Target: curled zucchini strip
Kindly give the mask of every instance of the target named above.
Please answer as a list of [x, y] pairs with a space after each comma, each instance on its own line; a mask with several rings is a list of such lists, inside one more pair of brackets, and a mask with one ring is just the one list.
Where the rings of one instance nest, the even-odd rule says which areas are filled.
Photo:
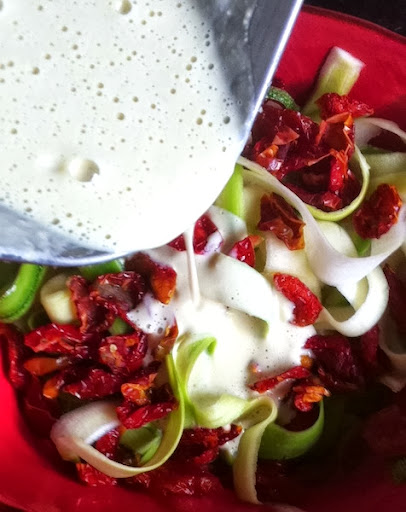
[[185, 338], [181, 340], [177, 348], [175, 363], [179, 380], [179, 385], [180, 389], [183, 394], [183, 399], [186, 405], [186, 415], [185, 428], [196, 426], [208, 428], [216, 428], [224, 426], [237, 421], [251, 409], [252, 405], [252, 401], [227, 394], [223, 394], [217, 397], [199, 397], [199, 399], [192, 399], [189, 395], [188, 389], [189, 377], [198, 358], [202, 353], [206, 351], [211, 355], [214, 351], [217, 343], [215, 338], [207, 337], [196, 341], [189, 338]]
[[4, 323], [11, 323], [22, 317], [30, 308], [34, 300], [45, 274], [46, 270], [44, 266], [32, 264], [22, 264], [19, 268], [17, 275], [10, 287], [6, 290], [0, 298], [0, 321]]
[[374, 326], [380, 319], [385, 311], [388, 302], [389, 292], [387, 281], [381, 268], [377, 267], [367, 276], [368, 286], [368, 292], [364, 301], [351, 317], [344, 321], [340, 321], [333, 317], [331, 313], [324, 307], [321, 312], [317, 321], [317, 326], [323, 328], [330, 328], [336, 330], [346, 336], [354, 337], [362, 335]]
[[250, 407], [242, 419], [245, 424], [245, 430], [241, 438], [236, 458], [233, 465], [233, 477], [235, 490], [237, 495], [241, 500], [256, 504], [260, 503], [257, 496], [256, 487], [256, 472], [258, 456], [262, 438], [266, 428], [276, 420], [277, 414], [277, 408], [273, 400], [268, 397], [264, 396], [252, 401]]
[[360, 118], [355, 120], [355, 142], [361, 149], [366, 146], [371, 139], [378, 135], [383, 131], [388, 131], [398, 136], [404, 142], [406, 142], [406, 132], [401, 129], [395, 122], [380, 118], [370, 117], [365, 118]]
[[306, 251], [309, 263], [316, 276], [324, 283], [338, 288], [348, 283], [357, 282], [369, 274], [389, 256], [401, 246], [406, 237], [406, 208], [402, 207], [399, 216], [399, 221], [384, 235], [378, 240], [374, 240], [371, 244], [371, 255], [367, 257], [349, 257], [336, 250], [328, 241], [307, 207], [303, 201], [260, 166], [240, 157], [240, 161], [248, 170], [244, 174], [245, 181], [250, 184], [260, 186], [267, 190], [278, 193], [298, 211], [306, 224], [305, 229], [305, 235]]
[[325, 212], [319, 209], [309, 205], [307, 206], [314, 218], [321, 220], [337, 222], [347, 217], [355, 211], [361, 204], [365, 198], [369, 186], [370, 178], [370, 167], [366, 159], [357, 146], [355, 146], [354, 154], [351, 161], [353, 170], [356, 165], [359, 169], [362, 179], [362, 183], [360, 192], [356, 198], [348, 205], [340, 210], [329, 212]]
[[321, 96], [326, 93], [336, 93], [342, 95], [348, 94], [357, 80], [365, 64], [348, 52], [338, 47], [333, 47], [329, 53], [325, 62], [321, 68], [314, 92], [301, 112], [308, 116], [317, 119], [319, 110], [315, 102]]
[[62, 457], [67, 460], [74, 460], [83, 459], [97, 469], [110, 477], [119, 478], [125, 478], [156, 469], [164, 463], [170, 457], [177, 447], [183, 431], [185, 418], [183, 396], [179, 388], [175, 367], [172, 356], [167, 356], [166, 363], [170, 382], [174, 394], [178, 401], [178, 408], [169, 414], [169, 418], [159, 447], [151, 459], [145, 465], [138, 467], [131, 467], [111, 460], [91, 446], [96, 440], [120, 424], [115, 411], [116, 404], [106, 401], [98, 401], [72, 411], [62, 416], [54, 426], [51, 432], [51, 438]]
[[290, 431], [275, 423], [270, 423], [265, 430], [261, 440], [259, 452], [259, 457], [264, 459], [281, 460], [291, 459], [299, 457], [303, 455], [311, 449], [316, 443], [322, 434], [324, 425], [324, 404], [323, 400], [320, 404], [318, 417], [314, 424], [302, 431]]

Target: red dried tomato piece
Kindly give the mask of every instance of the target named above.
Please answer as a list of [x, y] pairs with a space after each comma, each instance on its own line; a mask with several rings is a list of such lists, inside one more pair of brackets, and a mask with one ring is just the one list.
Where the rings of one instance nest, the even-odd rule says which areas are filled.
[[363, 364], [364, 373], [370, 376], [373, 376], [377, 374], [379, 369], [378, 358], [379, 341], [380, 329], [378, 325], [377, 325], [365, 333], [360, 337], [360, 345], [359, 355]]
[[[325, 211], [333, 211], [343, 208], [352, 202], [359, 193], [361, 186], [358, 180], [348, 169], [348, 161], [354, 150], [354, 134], [352, 113], [334, 109], [335, 114], [323, 121], [320, 126], [301, 114], [287, 109], [282, 109], [267, 101], [263, 105], [262, 112], [257, 116], [252, 131], [252, 139], [244, 151], [244, 156], [259, 163], [291, 189], [306, 203]], [[347, 102], [348, 110], [361, 113], [361, 104]]]
[[[243, 155], [261, 165], [281, 179], [289, 172], [300, 169], [310, 161], [320, 157], [323, 152], [316, 144], [316, 139], [319, 129], [318, 125], [301, 113], [275, 106], [274, 102], [268, 100], [263, 103], [261, 112], [256, 117], [252, 130], [251, 142], [245, 147]], [[292, 132], [297, 133], [296, 138]], [[267, 151], [269, 147], [273, 151]], [[272, 148], [273, 144], [277, 148]]]
[[41, 352], [53, 354], [71, 355], [80, 358], [87, 358], [89, 355], [89, 347], [83, 344], [84, 338], [81, 332], [75, 327], [71, 325], [48, 324], [37, 329], [25, 335], [24, 340], [25, 345], [37, 353]]
[[122, 377], [118, 375], [114, 375], [104, 370], [97, 368], [93, 368], [86, 371], [85, 375], [77, 382], [63, 386], [63, 391], [71, 394], [80, 399], [90, 399], [103, 398], [119, 392], [122, 382]]
[[304, 202], [324, 211], [335, 211], [348, 205], [358, 196], [361, 189], [361, 185], [358, 179], [348, 168], [348, 151], [337, 151], [334, 149], [329, 149], [323, 157], [313, 162], [310, 162], [308, 166], [289, 174], [284, 181], [285, 185], [298, 195]]
[[[197, 254], [203, 254], [217, 251], [223, 243], [222, 237], [216, 226], [212, 221], [208, 215], [204, 215], [196, 221], [194, 228], [193, 242], [194, 252]], [[186, 249], [184, 237], [185, 236], [181, 235], [168, 244], [168, 245], [178, 251], [185, 251]]]
[[164, 304], [168, 304], [170, 301], [176, 289], [176, 282], [177, 274], [173, 268], [160, 264], [154, 261], [145, 253], [135, 253], [126, 263], [126, 269], [136, 272], [143, 276], [150, 285], [155, 298]]
[[25, 385], [27, 381], [27, 373], [24, 367], [25, 351], [23, 335], [18, 330], [15, 326], [0, 323], [0, 342], [4, 340], [7, 344], [7, 350], [8, 378], [15, 389], [22, 389]]
[[151, 401], [151, 391], [160, 366], [160, 362], [154, 361], [150, 365], [138, 371], [137, 375], [132, 377], [130, 381], [124, 383], [121, 387], [121, 391], [126, 401], [141, 406], [148, 405]]
[[251, 389], [260, 393], [263, 393], [274, 388], [277, 385], [289, 379], [303, 379], [308, 377], [312, 374], [308, 369], [302, 366], [296, 366], [274, 377], [267, 378], [256, 382], [250, 386]]
[[351, 99], [345, 95], [340, 95], [336, 93], [326, 93], [317, 100], [316, 103], [320, 109], [320, 114], [323, 119], [328, 119], [339, 114], [350, 114], [354, 119], [362, 116], [368, 116], [373, 114], [374, 110], [364, 103], [357, 100]]
[[[44, 397], [51, 400], [56, 399], [59, 395], [60, 391], [64, 385], [69, 382], [70, 372], [62, 371], [51, 377], [44, 382], [42, 393]], [[70, 379], [72, 382], [76, 379]]]
[[358, 389], [362, 387], [364, 383], [363, 371], [361, 365], [357, 359], [349, 341], [345, 336], [338, 334], [330, 335], [315, 335], [309, 338], [305, 343], [304, 348], [312, 350], [317, 364], [317, 370], [321, 381], [328, 388], [339, 392]]
[[163, 418], [172, 411], [177, 408], [177, 403], [173, 400], [155, 404], [151, 404], [135, 408], [134, 404], [130, 402], [126, 402], [121, 406], [117, 407], [117, 415], [120, 421], [126, 428], [131, 429], [139, 428], [150, 422]]
[[396, 324], [398, 331], [402, 334], [406, 334], [406, 286], [389, 266], [385, 264], [384, 271], [389, 287], [389, 299], [388, 306], [389, 312]]
[[[130, 485], [140, 488], [148, 488], [152, 495], [165, 496], [193, 496], [198, 497], [210, 494], [214, 495], [221, 491], [222, 487], [218, 478], [210, 472], [207, 468], [195, 465], [170, 460], [158, 469], [148, 473], [147, 478], [143, 475], [138, 475], [126, 481]], [[178, 506], [174, 509], [178, 510]]]
[[77, 275], [70, 277], [67, 284], [70, 291], [72, 300], [75, 306], [77, 316], [80, 322], [80, 333], [98, 332], [102, 332], [108, 329], [114, 319], [108, 316], [106, 310], [90, 296], [90, 286], [84, 277]]
[[112, 460], [116, 460], [119, 447], [120, 435], [120, 431], [118, 428], [111, 430], [103, 436], [96, 441], [95, 446], [96, 449], [107, 457]]
[[166, 327], [165, 332], [163, 338], [159, 342], [158, 346], [154, 350], [154, 357], [159, 361], [161, 361], [171, 352], [176, 341], [179, 333], [178, 326], [176, 320], [175, 320], [173, 325]]
[[317, 319], [323, 307], [318, 299], [301, 280], [295, 277], [287, 274], [276, 273], [273, 278], [276, 289], [282, 293], [287, 299], [294, 303], [294, 308], [293, 313], [294, 317], [291, 323], [301, 327], [313, 324]]
[[346, 114], [338, 114], [326, 120], [321, 121], [318, 139], [318, 144], [324, 144], [330, 148], [330, 152], [335, 151], [341, 152], [346, 155], [348, 159], [351, 157], [354, 151], [354, 144], [355, 138], [353, 116]]
[[268, 195], [264, 195], [261, 199], [261, 217], [257, 227], [262, 231], [271, 231], [291, 250], [304, 249], [304, 240], [303, 229], [305, 224], [298, 216], [293, 207], [280, 196], [273, 193]]
[[126, 428], [138, 428], [152, 421], [163, 418], [170, 412], [178, 407], [178, 405], [168, 385], [163, 385], [162, 387], [151, 389], [151, 403], [140, 407], [126, 399], [121, 406], [117, 407], [117, 414], [120, 421]]
[[338, 151], [334, 153], [330, 169], [329, 184], [328, 188], [330, 192], [336, 193], [340, 193], [343, 189], [346, 180], [348, 176], [348, 156], [342, 151]]
[[401, 456], [406, 456], [406, 415], [398, 405], [392, 405], [375, 413], [367, 419], [363, 431], [363, 436], [372, 451], [377, 454], [388, 457]]
[[113, 274], [108, 274], [98, 277], [91, 286], [91, 297], [98, 303], [102, 305], [111, 313], [116, 316], [125, 316], [125, 313], [135, 308], [142, 300], [146, 291], [146, 284], [144, 278], [138, 273], [131, 271], [127, 271]]
[[106, 365], [111, 369], [113, 373], [130, 374], [141, 367], [148, 348], [147, 335], [141, 331], [136, 331], [128, 335], [124, 335], [110, 336], [104, 339], [101, 343], [98, 350], [100, 362]]
[[376, 189], [371, 196], [367, 199], [353, 216], [353, 223], [355, 230], [359, 236], [365, 239], [378, 239], [383, 235], [388, 232], [393, 225], [397, 223], [402, 201], [395, 186], [386, 184], [381, 184]]
[[294, 404], [297, 409], [302, 412], [306, 412], [310, 411], [315, 403], [319, 403], [325, 396], [330, 396], [329, 391], [324, 387], [320, 385], [316, 385], [313, 383], [303, 383], [293, 387], [294, 399]]
[[255, 248], [263, 241], [262, 237], [255, 235], [249, 235], [243, 239], [234, 244], [234, 245], [228, 255], [238, 260], [247, 264], [252, 267], [255, 267]]
[[116, 478], [110, 477], [99, 471], [89, 464], [83, 463], [77, 463], [76, 466], [78, 474], [79, 479], [85, 484], [90, 487], [105, 486], [115, 486], [118, 484], [118, 480]]
[[61, 369], [65, 368], [71, 364], [71, 358], [64, 356], [55, 358], [51, 357], [36, 357], [26, 360], [23, 365], [26, 370], [31, 374], [37, 376], [43, 376]]
[[188, 429], [184, 430], [180, 443], [174, 456], [180, 460], [192, 462], [193, 464], [202, 465], [211, 463], [216, 459], [219, 453], [219, 447], [241, 434], [242, 430], [242, 426], [232, 424], [229, 430], [222, 427], [216, 429], [200, 428]]

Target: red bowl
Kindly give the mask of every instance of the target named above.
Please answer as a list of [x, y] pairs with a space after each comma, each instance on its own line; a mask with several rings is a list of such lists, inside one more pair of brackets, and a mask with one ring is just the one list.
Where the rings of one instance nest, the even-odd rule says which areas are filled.
[[[259, 510], [258, 507], [238, 502], [231, 493], [198, 500], [186, 498], [161, 502], [149, 496], [139, 494], [120, 488], [88, 488], [75, 481], [69, 466], [61, 463], [46, 443], [41, 442], [32, 435], [22, 420], [14, 393], [5, 377], [0, 374], [2, 421], [0, 440], [0, 503], [31, 512], [67, 512], [74, 511], [99, 512], [117, 510], [124, 512], [139, 510], [150, 512], [206, 510], [215, 511], [232, 510], [236, 512], [241, 511]], [[336, 45], [346, 49], [365, 62], [366, 66], [353, 91], [353, 96], [375, 107], [377, 115], [393, 119], [406, 129], [406, 39], [370, 23], [329, 11], [307, 7], [300, 15], [277, 74], [287, 85], [289, 90], [300, 102], [308, 93], [319, 68], [329, 49]], [[308, 512], [336, 512], [344, 510], [348, 512], [380, 512], [384, 510], [398, 512], [405, 510], [406, 487], [391, 484], [389, 470], [380, 464], [368, 463], [349, 478], [315, 491], [309, 489], [309, 495], [302, 507]], [[262, 510], [271, 510], [268, 506]]]

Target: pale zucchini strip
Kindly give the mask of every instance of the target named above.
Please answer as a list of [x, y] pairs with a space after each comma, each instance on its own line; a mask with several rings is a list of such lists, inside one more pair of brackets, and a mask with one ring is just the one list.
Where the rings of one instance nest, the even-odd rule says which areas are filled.
[[406, 208], [402, 208], [399, 215], [399, 221], [384, 235], [378, 240], [374, 240], [371, 245], [371, 255], [367, 257], [348, 257], [333, 248], [326, 238], [304, 202], [300, 200], [297, 196], [260, 166], [246, 159], [240, 158], [240, 162], [248, 169], [244, 174], [246, 183], [260, 186], [269, 191], [278, 193], [297, 210], [306, 224], [305, 231], [305, 237], [306, 251], [309, 263], [316, 276], [324, 283], [332, 286], [339, 287], [347, 283], [357, 282], [364, 278], [386, 259], [392, 253], [401, 246], [406, 237]]
[[406, 143], [406, 132], [401, 129], [395, 122], [380, 118], [370, 117], [366, 118], [360, 118], [355, 120], [355, 143], [362, 149], [367, 146], [369, 141], [383, 131], [387, 131], [399, 136], [402, 141]]
[[315, 86], [314, 92], [302, 110], [302, 113], [314, 119], [319, 119], [319, 109], [315, 102], [325, 93], [336, 93], [342, 95], [347, 95], [350, 91], [357, 80], [365, 64], [348, 52], [338, 47], [333, 47], [329, 53], [319, 73], [319, 76]]
[[152, 458], [145, 465], [138, 467], [133, 467], [112, 461], [93, 447], [92, 444], [106, 433], [120, 424], [115, 411], [116, 403], [105, 401], [98, 401], [72, 411], [62, 416], [52, 428], [51, 437], [63, 459], [75, 461], [79, 459], [84, 460], [103, 473], [113, 478], [125, 478], [156, 469], [169, 459], [179, 443], [183, 431], [185, 416], [183, 395], [180, 391], [174, 363], [171, 355], [166, 357], [166, 364], [173, 393], [178, 401], [178, 408], [170, 413], [160, 446]]
[[273, 400], [265, 396], [263, 396], [252, 401], [251, 407], [246, 413], [246, 417], [241, 419], [245, 424], [245, 430], [241, 438], [237, 455], [233, 465], [233, 475], [235, 492], [241, 500], [256, 504], [261, 504], [257, 497], [256, 486], [256, 474], [258, 455], [263, 435], [267, 427], [275, 421], [277, 416], [277, 408]]

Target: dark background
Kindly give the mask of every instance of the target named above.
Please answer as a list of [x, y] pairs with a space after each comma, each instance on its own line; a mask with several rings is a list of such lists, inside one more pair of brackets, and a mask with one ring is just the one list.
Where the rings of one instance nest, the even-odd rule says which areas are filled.
[[304, 5], [311, 5], [330, 9], [366, 19], [389, 29], [402, 35], [406, 36], [406, 0], [306, 0]]

